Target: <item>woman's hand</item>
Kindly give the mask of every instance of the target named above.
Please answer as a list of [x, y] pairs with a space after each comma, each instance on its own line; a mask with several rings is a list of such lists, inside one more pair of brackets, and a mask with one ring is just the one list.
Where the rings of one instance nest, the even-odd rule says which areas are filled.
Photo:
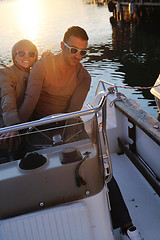
[[20, 144], [21, 143], [21, 139], [19, 135], [19, 132], [17, 131], [13, 131], [15, 132], [10, 132], [2, 134], [0, 137], [0, 148], [9, 151], [7, 152], [12, 152], [12, 150], [16, 150]]
[[41, 58], [44, 58], [51, 55], [55, 55], [49, 50], [47, 50], [43, 52], [41, 56]]

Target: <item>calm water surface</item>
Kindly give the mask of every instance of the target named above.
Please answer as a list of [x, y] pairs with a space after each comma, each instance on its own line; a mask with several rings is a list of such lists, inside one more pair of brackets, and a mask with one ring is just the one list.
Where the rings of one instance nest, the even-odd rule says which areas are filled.
[[[21, 39], [29, 39], [37, 45], [40, 55], [45, 49], [50, 49], [55, 53], [60, 51], [60, 42], [66, 29], [73, 25], [78, 25], [84, 28], [87, 32], [89, 36], [89, 53], [83, 60], [84, 65], [92, 75], [92, 85], [86, 101], [90, 102], [94, 95], [99, 80], [103, 79], [119, 86], [130, 86], [134, 87], [151, 86], [153, 85], [160, 72], [160, 38], [159, 31], [150, 23], [145, 25], [137, 24], [125, 23], [121, 21], [116, 21], [112, 19], [112, 14], [108, 10], [107, 5], [103, 6], [98, 6], [95, 4], [90, 4], [90, 0], [66, 0], [62, 1], [56, 0], [0, 0], [0, 67], [12, 64], [11, 57], [11, 49], [15, 42]], [[148, 90], [124, 89], [118, 89], [131, 98], [135, 99], [141, 107], [155, 117], [157, 117], [157, 109], [153, 97]]]

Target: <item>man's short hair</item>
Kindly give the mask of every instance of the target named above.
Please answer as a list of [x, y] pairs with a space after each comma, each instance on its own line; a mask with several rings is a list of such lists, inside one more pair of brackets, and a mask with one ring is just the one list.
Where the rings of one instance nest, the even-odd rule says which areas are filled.
[[83, 40], [88, 41], [89, 38], [85, 30], [82, 28], [78, 26], [73, 26], [69, 28], [68, 28], [64, 35], [63, 41], [66, 42], [67, 42], [67, 40], [71, 37], [69, 36], [74, 36], [78, 38], [81, 38]]

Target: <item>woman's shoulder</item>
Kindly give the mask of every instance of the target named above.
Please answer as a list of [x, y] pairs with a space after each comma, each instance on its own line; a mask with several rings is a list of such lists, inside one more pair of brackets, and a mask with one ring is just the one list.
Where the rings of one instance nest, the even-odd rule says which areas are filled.
[[20, 70], [13, 64], [14, 65], [3, 67], [5, 68], [0, 68], [0, 74], [6, 75], [10, 75], [15, 74], [20, 72]]
[[24, 73], [20, 70], [14, 65], [10, 66], [8, 66], [0, 69], [0, 82], [4, 81], [2, 80], [9, 81], [13, 81], [15, 78], [16, 82], [18, 78], [19, 79], [21, 75], [23, 78]]
[[7, 66], [3, 68], [0, 68], [0, 80], [2, 80], [4, 78], [10, 78], [14, 72], [13, 66]]

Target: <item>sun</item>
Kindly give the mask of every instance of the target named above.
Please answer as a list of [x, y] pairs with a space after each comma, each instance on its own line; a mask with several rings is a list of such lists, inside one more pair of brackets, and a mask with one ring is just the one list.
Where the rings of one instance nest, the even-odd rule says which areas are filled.
[[19, 18], [20, 30], [25, 37], [26, 38], [28, 38], [32, 40], [36, 38], [37, 35], [40, 30], [40, 25], [41, 19], [43, 15], [42, 11], [43, 7], [42, 6], [43, 2], [40, 0], [18, 0], [17, 3], [17, 11], [19, 14]]

